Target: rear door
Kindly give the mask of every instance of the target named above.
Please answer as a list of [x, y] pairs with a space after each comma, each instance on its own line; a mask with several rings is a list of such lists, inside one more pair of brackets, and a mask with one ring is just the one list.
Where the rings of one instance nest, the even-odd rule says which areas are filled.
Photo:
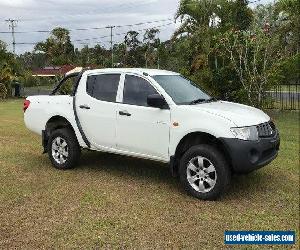
[[92, 145], [97, 148], [102, 149], [116, 148], [116, 125], [117, 105], [116, 100], [120, 79], [121, 74], [98, 74], [96, 75], [88, 75], [86, 83], [85, 90], [81, 91], [77, 98], [76, 104], [76, 108], [81, 125], [85, 134]]
[[132, 154], [140, 155], [146, 157], [168, 160], [169, 131], [170, 127], [170, 109], [162, 109], [150, 107], [147, 104], [147, 96], [153, 94], [158, 94], [157, 90], [151, 85], [149, 81], [139, 76], [127, 74], [125, 77], [124, 84], [121, 88], [123, 88], [123, 93], [121, 99], [121, 103], [118, 104], [117, 120], [117, 149], [128, 152]]

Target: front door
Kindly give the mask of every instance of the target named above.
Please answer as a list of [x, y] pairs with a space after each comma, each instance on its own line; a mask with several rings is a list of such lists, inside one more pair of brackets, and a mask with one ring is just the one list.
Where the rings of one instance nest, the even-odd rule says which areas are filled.
[[122, 103], [118, 103], [117, 122], [117, 149], [146, 157], [155, 158], [168, 161], [169, 130], [170, 128], [170, 109], [162, 109], [150, 107], [147, 104], [147, 96], [153, 94], [157, 94], [157, 90], [145, 79], [138, 76], [126, 74], [124, 82]]

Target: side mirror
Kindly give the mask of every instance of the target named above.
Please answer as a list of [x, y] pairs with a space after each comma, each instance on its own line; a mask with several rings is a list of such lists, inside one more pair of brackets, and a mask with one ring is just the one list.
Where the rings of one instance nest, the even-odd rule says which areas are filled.
[[153, 95], [148, 95], [147, 100], [147, 104], [151, 107], [153, 107], [163, 109], [167, 109], [169, 108], [167, 103], [163, 97], [161, 95], [157, 94], [151, 94]]

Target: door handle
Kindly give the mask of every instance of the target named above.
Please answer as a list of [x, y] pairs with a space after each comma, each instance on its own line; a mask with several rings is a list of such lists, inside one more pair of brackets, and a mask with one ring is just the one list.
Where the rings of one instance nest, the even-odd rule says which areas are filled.
[[131, 116], [131, 114], [126, 111], [119, 111], [119, 115], [124, 116]]
[[80, 105], [79, 108], [84, 109], [90, 109], [90, 107], [86, 105]]

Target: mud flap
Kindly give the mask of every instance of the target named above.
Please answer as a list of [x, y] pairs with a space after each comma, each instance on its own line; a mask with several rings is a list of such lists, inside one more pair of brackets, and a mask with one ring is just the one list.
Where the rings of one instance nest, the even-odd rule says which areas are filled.
[[48, 149], [47, 151], [48, 145], [48, 139], [49, 139], [45, 130], [42, 130], [42, 142], [43, 150], [43, 154], [47, 153]]
[[178, 177], [178, 167], [176, 159], [173, 155], [172, 157], [171, 155], [169, 165], [170, 172], [172, 176], [172, 177], [176, 178], [174, 177]]

